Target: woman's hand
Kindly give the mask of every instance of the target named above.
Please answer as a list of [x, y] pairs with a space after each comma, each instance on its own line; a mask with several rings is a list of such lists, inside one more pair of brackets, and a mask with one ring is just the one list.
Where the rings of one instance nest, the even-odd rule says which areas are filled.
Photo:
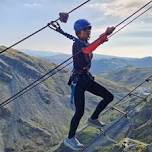
[[110, 35], [112, 34], [115, 29], [115, 27], [113, 25], [112, 27], [108, 27], [106, 30], [105, 34]]

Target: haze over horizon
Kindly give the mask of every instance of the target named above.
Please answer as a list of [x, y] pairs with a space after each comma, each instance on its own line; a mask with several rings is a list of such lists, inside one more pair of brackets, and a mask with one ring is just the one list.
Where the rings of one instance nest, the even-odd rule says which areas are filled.
[[[40, 28], [48, 22], [57, 18], [59, 12], [65, 11], [69, 10], [82, 3], [82, 0], [78, 0], [72, 1], [63, 0], [62, 2], [58, 0], [52, 5], [52, 1], [48, 0], [21, 0], [23, 1], [15, 0], [12, 1], [6, 0], [0, 2], [0, 6], [1, 12], [0, 16], [1, 20], [1, 25], [0, 32], [2, 36], [0, 38], [0, 44], [3, 45], [8, 46]], [[149, 1], [141, 0], [142, 1], [134, 0], [126, 0], [125, 2], [121, 0], [92, 0], [92, 1], [78, 10], [72, 13], [67, 24], [61, 24], [62, 28], [69, 33], [74, 34], [73, 27], [74, 22], [81, 17], [87, 19], [91, 22], [93, 27], [92, 32], [92, 36], [90, 42], [99, 36], [105, 30], [107, 26], [115, 25], [143, 5]], [[118, 34], [111, 39], [106, 43], [95, 51], [95, 53], [122, 57], [130, 57], [139, 58], [143, 57], [152, 56], [152, 19], [151, 15], [152, 11], [150, 11], [145, 15], [144, 15]], [[56, 52], [61, 52], [60, 50], [64, 51], [61, 53], [66, 53], [71, 54], [72, 42], [61, 35], [50, 30], [51, 29], [46, 29], [23, 43], [14, 48], [18, 49], [41, 50], [47, 51], [52, 50]]]
[[[41, 54], [41, 56], [44, 51], [44, 55], [43, 56], [49, 56], [47, 55], [52, 53], [51, 57], [52, 56], [61, 54], [70, 55], [71, 55], [71, 52], [69, 51], [65, 52], [59, 51], [61, 50], [56, 51], [48, 50], [36, 50], [24, 49], [19, 50], [25, 53], [30, 54], [32, 51], [32, 54]], [[152, 57], [152, 55], [143, 56], [139, 57], [141, 56], [122, 56], [118, 54], [113, 54], [115, 55], [109, 54], [104, 54], [101, 52], [102, 53], [94, 52], [94, 54], [99, 55], [107, 56], [120, 57], [125, 58], [123, 57], [128, 58], [139, 58]], [[46, 52], [46, 55], [45, 54]]]

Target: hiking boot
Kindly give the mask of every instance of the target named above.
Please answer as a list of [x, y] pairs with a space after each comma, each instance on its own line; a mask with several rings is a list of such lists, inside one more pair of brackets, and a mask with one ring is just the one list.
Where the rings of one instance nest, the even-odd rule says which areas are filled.
[[84, 147], [84, 145], [79, 142], [78, 139], [77, 139], [74, 137], [70, 139], [68, 138], [64, 139], [64, 145], [68, 147], [73, 150], [78, 151], [83, 149]]
[[97, 119], [94, 120], [90, 118], [88, 120], [88, 124], [93, 127], [95, 127], [99, 129], [100, 129], [105, 126], [105, 123], [101, 122]]

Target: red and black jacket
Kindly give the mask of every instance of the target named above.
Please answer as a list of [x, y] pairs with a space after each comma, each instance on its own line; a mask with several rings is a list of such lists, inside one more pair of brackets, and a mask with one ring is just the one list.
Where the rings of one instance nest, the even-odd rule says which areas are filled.
[[[72, 52], [74, 57], [73, 58], [73, 68], [74, 66], [73, 70], [77, 72], [82, 72], [89, 71], [89, 70], [91, 67], [91, 61], [93, 57], [93, 53], [92, 52], [100, 45], [107, 41], [108, 39], [106, 34], [101, 35], [97, 40], [96, 40], [90, 44], [89, 45], [88, 41], [76, 40], [73, 44]], [[79, 52], [81, 53], [78, 53]]]

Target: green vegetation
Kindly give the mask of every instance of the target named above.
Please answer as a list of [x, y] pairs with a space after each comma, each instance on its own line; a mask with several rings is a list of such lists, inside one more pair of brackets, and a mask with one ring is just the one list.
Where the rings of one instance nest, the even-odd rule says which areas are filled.
[[114, 148], [114, 146], [108, 146], [106, 147], [96, 147], [94, 152], [112, 152], [112, 151]]
[[83, 131], [79, 136], [79, 138], [82, 142], [83, 141], [84, 144], [88, 144], [93, 138], [97, 136], [98, 132], [98, 130], [94, 128], [90, 127], [89, 127]]
[[107, 78], [115, 82], [120, 82], [118, 83], [122, 85], [126, 85], [132, 87], [133, 87], [137, 85], [142, 82], [144, 78], [146, 79], [148, 77], [152, 74], [152, 69], [151, 67], [143, 68], [137, 68], [133, 66], [129, 66], [122, 68], [123, 69], [113, 71], [103, 75], [103, 77]]
[[[123, 147], [122, 144], [123, 141], [122, 141], [118, 144], [120, 145], [114, 145], [114, 144], [109, 146], [97, 147], [96, 147], [94, 152], [121, 152], [125, 149]], [[148, 152], [147, 146], [143, 143], [136, 141], [131, 140], [132, 143], [129, 143], [135, 145], [131, 147], [133, 148], [128, 149], [130, 148], [127, 149], [127, 147], [125, 150], [128, 152]]]
[[[40, 85], [29, 92], [8, 106], [5, 110], [1, 111], [1, 129], [3, 141], [7, 148], [7, 140], [9, 144], [8, 148], [20, 152], [45, 152], [51, 149], [52, 146], [57, 145], [60, 140], [66, 135], [69, 129], [69, 123], [72, 116], [72, 112], [68, 106], [69, 94], [69, 88], [66, 84], [69, 76], [65, 71], [61, 71], [58, 75], [47, 80]], [[50, 64], [44, 61], [24, 54], [13, 49], [10, 49], [9, 51], [2, 55], [1, 64], [0, 95], [5, 99], [36, 79], [42, 74], [47, 72], [55, 66], [55, 64]], [[143, 143], [134, 141], [137, 146], [134, 152], [147, 152], [145, 143], [152, 143], [152, 132], [150, 120], [152, 117], [151, 110], [152, 112], [152, 100], [151, 102], [143, 104], [134, 115], [132, 115], [133, 130], [131, 127], [129, 137], [143, 142]], [[121, 71], [119, 74], [117, 73], [115, 78], [110, 80], [97, 75], [96, 80], [114, 93], [128, 93], [132, 88], [127, 86], [129, 84], [140, 76], [145, 76], [145, 72], [149, 74], [150, 69], [140, 73], [140, 69], [128, 68], [128, 70]], [[120, 131], [118, 140], [120, 140], [120, 145], [103, 145], [95, 147], [95, 152], [116, 152], [120, 150], [124, 136], [124, 132]], [[86, 113], [81, 122], [82, 127], [93, 109], [101, 99], [92, 95], [88, 94], [86, 105]], [[94, 128], [90, 127], [80, 133], [79, 138], [84, 144], [88, 144], [98, 135], [99, 131]], [[112, 110], [101, 117], [102, 121], [109, 123], [119, 116], [121, 114], [113, 110]], [[128, 109], [133, 107], [136, 103], [134, 100], [128, 99], [128, 103], [124, 103], [120, 104], [119, 108], [125, 111], [127, 106]], [[125, 72], [127, 72], [127, 77], [124, 77]], [[124, 87], [121, 83], [128, 84]], [[116, 98], [113, 103], [118, 100]]]

